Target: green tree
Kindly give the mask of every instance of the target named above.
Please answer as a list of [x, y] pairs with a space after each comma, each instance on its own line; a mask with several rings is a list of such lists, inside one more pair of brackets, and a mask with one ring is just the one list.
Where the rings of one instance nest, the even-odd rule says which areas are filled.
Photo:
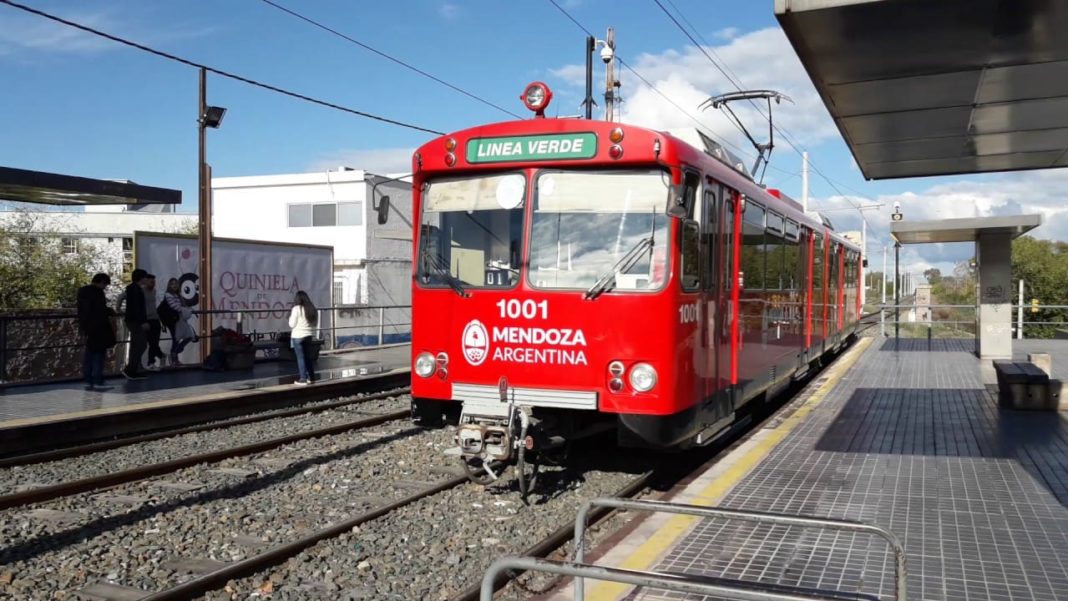
[[74, 253], [68, 253], [60, 229], [50, 213], [17, 208], [5, 213], [0, 223], [0, 282], [0, 310], [25, 309], [45, 309], [75, 306], [77, 288], [87, 283], [93, 272], [107, 264], [102, 249], [86, 243]]
[[[1012, 258], [1013, 296], [1018, 288], [1018, 281], [1023, 278], [1025, 285], [1025, 304], [1029, 304], [1030, 299], [1037, 299], [1041, 305], [1068, 305], [1068, 287], [1064, 286], [1068, 279], [1068, 243], [1057, 241], [1039, 240], [1029, 236], [1024, 236], [1012, 241]], [[1051, 338], [1057, 328], [1068, 327], [1068, 316], [1064, 310], [1056, 309], [1041, 309], [1035, 314], [1027, 307], [1025, 317], [1025, 321], [1054, 323], [1025, 325], [1025, 337]], [[1057, 325], [1064, 322], [1065, 326]]]

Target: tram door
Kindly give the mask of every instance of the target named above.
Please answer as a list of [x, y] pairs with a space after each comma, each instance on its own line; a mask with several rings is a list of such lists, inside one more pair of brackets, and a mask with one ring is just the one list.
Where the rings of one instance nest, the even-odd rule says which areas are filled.
[[705, 363], [702, 375], [705, 379], [705, 400], [714, 399], [716, 391], [722, 388], [719, 376], [719, 347], [718, 324], [720, 320], [720, 308], [717, 304], [718, 292], [721, 287], [719, 281], [721, 271], [717, 260], [722, 251], [718, 248], [721, 238], [719, 225], [723, 221], [719, 199], [721, 196], [719, 187], [706, 181], [702, 201], [702, 277], [703, 305], [701, 314], [702, 324], [702, 345], [705, 350]]

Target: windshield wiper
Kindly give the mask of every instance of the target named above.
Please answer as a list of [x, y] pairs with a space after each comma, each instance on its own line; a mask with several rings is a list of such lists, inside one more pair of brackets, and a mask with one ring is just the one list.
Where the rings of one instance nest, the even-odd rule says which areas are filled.
[[585, 299], [590, 300], [597, 298], [601, 294], [614, 288], [616, 284], [616, 275], [627, 272], [638, 260], [646, 249], [652, 250], [654, 243], [653, 236], [648, 236], [641, 239], [614, 264], [611, 269], [602, 274], [598, 279], [585, 293]]
[[431, 264], [439, 276], [443, 278], [450, 288], [460, 296], [465, 298], [468, 296], [464, 287], [460, 279], [452, 275], [443, 257], [438, 253], [430, 251], [429, 247], [423, 247], [422, 254]]

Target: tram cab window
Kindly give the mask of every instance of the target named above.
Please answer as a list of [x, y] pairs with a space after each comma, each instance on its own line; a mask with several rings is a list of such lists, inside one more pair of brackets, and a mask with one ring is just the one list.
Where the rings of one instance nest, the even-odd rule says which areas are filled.
[[537, 174], [530, 240], [530, 260], [528, 278], [532, 286], [543, 289], [587, 290], [605, 276], [614, 277], [614, 289], [618, 291], [656, 290], [662, 287], [668, 277], [668, 218], [665, 212], [669, 194], [670, 175], [658, 170], [596, 172], [544, 171]]
[[421, 219], [417, 280], [427, 286], [459, 285], [465, 288], [496, 287], [511, 287], [517, 283], [520, 264], [524, 199], [527, 179], [520, 173], [445, 179], [430, 182], [424, 189]]
[[765, 267], [764, 237], [765, 231], [765, 208], [747, 199], [742, 218], [742, 241], [741, 258], [742, 286], [743, 290], [759, 290], [765, 287], [764, 275]]

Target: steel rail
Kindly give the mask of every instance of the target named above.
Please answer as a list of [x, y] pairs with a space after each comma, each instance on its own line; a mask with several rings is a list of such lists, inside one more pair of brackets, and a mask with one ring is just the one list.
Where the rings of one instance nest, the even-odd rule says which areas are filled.
[[[353, 399], [333, 401], [308, 407], [301, 407], [270, 413], [264, 413], [169, 430], [164, 430], [142, 435], [29, 454], [0, 459], [0, 468], [37, 464], [146, 442], [193, 433], [226, 428], [304, 414], [312, 414], [346, 406], [410, 393], [410, 388], [405, 387], [376, 393]], [[301, 395], [311, 388], [301, 388], [294, 391], [295, 395]]]
[[274, 547], [262, 553], [227, 566], [171, 588], [141, 598], [140, 601], [184, 601], [222, 587], [231, 580], [248, 576], [285, 561], [320, 542], [343, 534], [358, 526], [427, 497], [468, 482], [467, 474], [440, 483], [409, 496], [336, 524], [330, 526], [288, 543]]
[[350, 430], [371, 427], [387, 422], [405, 418], [411, 413], [405, 410], [371, 417], [301, 433], [297, 433], [245, 445], [200, 454], [116, 472], [0, 496], [0, 510], [10, 509], [30, 504], [43, 502], [123, 484], [127, 484], [203, 463], [212, 463], [235, 457], [266, 451], [297, 441], [340, 433]]

